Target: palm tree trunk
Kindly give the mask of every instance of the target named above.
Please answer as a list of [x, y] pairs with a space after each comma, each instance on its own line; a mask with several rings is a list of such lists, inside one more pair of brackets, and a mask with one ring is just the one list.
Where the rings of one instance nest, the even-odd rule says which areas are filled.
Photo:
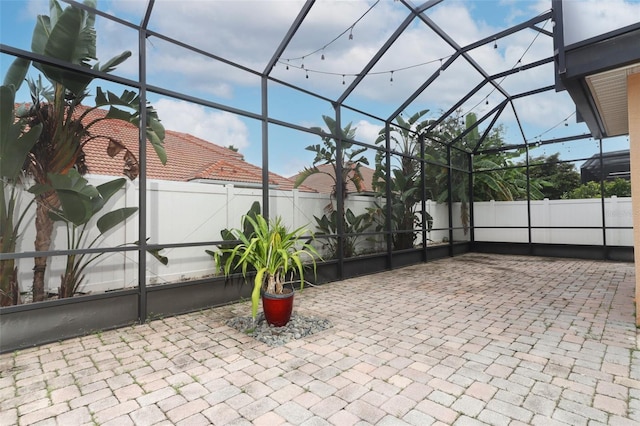
[[[49, 210], [48, 206], [51, 201], [57, 205], [57, 198], [54, 194], [43, 194], [41, 197], [41, 202], [37, 203], [36, 212], [36, 236], [34, 244], [36, 251], [48, 251], [50, 248], [54, 222], [48, 215]], [[44, 281], [47, 264], [47, 256], [34, 258], [34, 271], [32, 291], [33, 293], [33, 301], [36, 302], [45, 300], [45, 288]]]
[[17, 288], [17, 269], [15, 266], [15, 259], [0, 260], [0, 283], [2, 284], [0, 287], [0, 306], [9, 306], [19, 304], [19, 292]]
[[461, 203], [461, 219], [463, 227], [464, 233], [466, 236], [469, 230], [469, 211], [468, 204], [464, 199]]

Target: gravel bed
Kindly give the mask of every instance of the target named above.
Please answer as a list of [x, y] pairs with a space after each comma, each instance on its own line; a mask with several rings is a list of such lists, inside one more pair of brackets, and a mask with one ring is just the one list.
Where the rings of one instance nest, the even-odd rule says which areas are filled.
[[259, 313], [254, 324], [252, 317], [236, 317], [231, 319], [226, 322], [227, 325], [237, 330], [253, 337], [257, 340], [271, 346], [279, 346], [296, 339], [300, 339], [312, 334], [331, 328], [332, 324], [329, 320], [292, 314], [290, 321], [284, 327], [275, 327], [270, 325], [265, 321], [263, 313]]

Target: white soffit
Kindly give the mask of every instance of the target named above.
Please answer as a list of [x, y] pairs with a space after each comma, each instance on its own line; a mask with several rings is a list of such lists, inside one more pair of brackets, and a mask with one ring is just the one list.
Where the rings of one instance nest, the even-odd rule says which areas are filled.
[[628, 123], [627, 84], [627, 76], [640, 72], [640, 64], [636, 64], [612, 70], [589, 76], [585, 78], [596, 105], [599, 114], [603, 122], [607, 136], [616, 136], [628, 134], [629, 130]]

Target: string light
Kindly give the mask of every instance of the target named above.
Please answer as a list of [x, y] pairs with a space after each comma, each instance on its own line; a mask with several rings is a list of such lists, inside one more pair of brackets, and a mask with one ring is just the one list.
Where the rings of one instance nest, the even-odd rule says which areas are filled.
[[[341, 33], [328, 43], [312, 52], [296, 58], [282, 58], [277, 61], [280, 62], [287, 61], [300, 59], [303, 60], [309, 56], [321, 51], [321, 59], [325, 60], [324, 50], [335, 42], [343, 35], [349, 32], [349, 39], [353, 39], [352, 32], [356, 24], [381, 1], [378, 0], [357, 20]], [[444, 70], [444, 65], [443, 60], [450, 59], [453, 55], [446, 56], [429, 61], [391, 70], [386, 70], [375, 72], [370, 72], [366, 75], [372, 75], [390, 73], [398, 71], [402, 71], [427, 65], [440, 61], [440, 66], [437, 72], [439, 76]], [[345, 76], [361, 77], [359, 73], [347, 73], [343, 74], [335, 72], [329, 72], [311, 69], [311, 71], [319, 74], [328, 75], [343, 75], [343, 85]], [[512, 68], [513, 70], [520, 64], [522, 59], [532, 46], [541, 32], [536, 32], [535, 36], [518, 61]], [[497, 48], [497, 39], [494, 37], [494, 48]], [[303, 62], [298, 69], [305, 69]], [[501, 84], [507, 76], [504, 76], [498, 84]], [[479, 104], [469, 110], [469, 112], [473, 111]], [[542, 28], [543, 29], [549, 21], [546, 21]], [[494, 88], [489, 94], [493, 93], [496, 89]], [[520, 65], [520, 70], [523, 68]]]
[[556, 124], [545, 131], [534, 137], [534, 139], [536, 138], [540, 138], [547, 133], [564, 123], [565, 126], [568, 126], [567, 120], [576, 114], [573, 112], [570, 114], [565, 118]]
[[[540, 35], [542, 33], [537, 31], [532, 40], [522, 54], [515, 64], [511, 68], [511, 70], [518, 68], [518, 72], [522, 71], [522, 60], [527, 53]], [[479, 101], [479, 102], [469, 109], [467, 113], [473, 112], [478, 106], [482, 104], [482, 101], [488, 99], [489, 96], [494, 93], [498, 89], [494, 86], [493, 88], [486, 97]], [[508, 76], [509, 75], [505, 75], [498, 81], [497, 86], [501, 85]], [[541, 29], [544, 29], [549, 21], [548, 19], [543, 25]], [[495, 38], [494, 37], [494, 49], [498, 46]]]
[[[345, 76], [361, 77], [360, 73], [340, 73], [305, 69], [303, 62], [305, 58], [318, 52], [321, 52], [321, 60], [325, 60], [324, 50], [336, 41], [348, 31], [349, 33], [349, 40], [353, 40], [353, 30], [356, 24], [380, 2], [377, 0], [360, 18], [331, 41], [320, 48], [314, 51], [297, 58], [281, 58], [276, 62], [281, 62], [286, 61], [286, 69], [289, 70], [289, 60], [302, 59], [300, 69], [305, 70], [305, 77], [309, 79], [308, 72], [310, 71], [325, 75], [342, 75], [342, 84], [346, 85]], [[444, 69], [444, 60], [449, 59], [454, 55], [449, 55], [429, 61], [400, 68], [367, 73], [368, 76], [379, 74], [390, 73], [390, 83], [393, 83], [394, 79], [393, 74], [397, 71], [402, 71], [434, 63], [439, 61], [440, 65], [437, 71], [439, 77]], [[522, 71], [522, 60], [542, 32], [538, 31], [521, 56], [511, 69], [513, 70], [517, 67], [518, 71]], [[484, 99], [485, 105], [489, 105], [488, 97], [498, 89], [494, 86], [490, 93]], [[482, 103], [482, 99], [478, 104], [469, 109], [468, 113], [472, 112]], [[494, 49], [497, 49], [497, 38], [493, 37]], [[499, 86], [509, 75], [505, 75], [498, 83]], [[549, 21], [547, 20], [542, 27], [543, 30]]]
[[375, 7], [380, 3], [380, 0], [377, 0], [374, 4], [369, 7], [360, 17], [343, 31], [326, 44], [319, 48], [300, 57], [282, 58], [280, 60], [295, 60], [304, 59], [305, 57], [313, 55], [319, 52], [323, 52], [323, 55], [325, 49], [330, 46], [348, 32], [349, 32], [349, 40], [353, 40], [353, 35], [352, 33], [355, 26]]
[[[441, 69], [444, 69], [443, 61], [450, 58], [451, 55], [445, 57], [439, 58], [425, 62], [420, 63], [411, 65], [404, 67], [394, 69], [390, 69], [367, 73], [368, 76], [386, 74], [402, 71], [405, 71], [410, 69], [424, 66], [439, 62], [441, 64], [438, 70], [438, 74], [440, 74]], [[306, 71], [312, 72], [317, 74], [326, 75], [333, 75], [346, 77], [347, 76], [359, 77], [362, 75], [358, 73], [344, 73], [324, 71], [313, 69], [306, 67], [302, 64], [298, 66], [291, 64], [291, 67]], [[283, 61], [288, 61], [292, 58], [288, 59], [284, 59], [278, 60], [278, 62], [289, 65], [288, 62]]]

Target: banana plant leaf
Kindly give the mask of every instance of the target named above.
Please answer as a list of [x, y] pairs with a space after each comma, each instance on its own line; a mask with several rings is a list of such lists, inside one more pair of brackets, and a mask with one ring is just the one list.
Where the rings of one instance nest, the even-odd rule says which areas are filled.
[[127, 207], [123, 208], [117, 209], [107, 213], [98, 219], [97, 226], [101, 234], [103, 234], [123, 222], [128, 218], [137, 212], [138, 208], [136, 207]]
[[[32, 40], [32, 51], [71, 63], [88, 67], [87, 62], [91, 59], [95, 59], [95, 45], [96, 39], [95, 28], [83, 28], [86, 12], [78, 8], [68, 7], [62, 13], [55, 22], [48, 17], [40, 15], [37, 20]], [[33, 65], [45, 74], [47, 78], [62, 85], [76, 95], [82, 95], [93, 77], [43, 64], [36, 63]]]
[[[123, 187], [126, 182], [125, 178], [119, 178], [100, 185], [96, 188], [92, 185], [73, 168], [66, 174], [49, 174], [51, 185], [36, 184], [28, 190], [36, 195], [54, 189], [59, 197], [61, 206], [59, 210], [51, 211], [50, 216], [53, 220], [69, 222], [77, 226], [85, 224], [99, 212], [109, 200], [113, 196]], [[121, 221], [129, 217], [132, 213], [128, 213]], [[111, 222], [107, 221], [105, 225]]]
[[6, 73], [3, 83], [4, 86], [9, 86], [13, 85], [16, 91], [21, 87], [21, 85], [25, 79], [30, 65], [30, 61], [22, 58], [16, 58], [12, 63]]
[[[96, 107], [107, 106], [111, 106], [105, 118], [110, 119], [116, 119], [128, 122], [139, 127], [140, 121], [140, 100], [138, 94], [132, 91], [125, 90], [120, 97], [109, 91], [104, 91], [98, 87], [95, 96]], [[146, 137], [152, 145], [156, 153], [162, 164], [166, 164], [167, 157], [163, 142], [165, 135], [165, 130], [159, 119], [156, 111], [151, 106], [147, 106], [145, 111], [147, 120]], [[129, 112], [116, 107], [117, 106], [123, 106], [135, 112]]]
[[13, 85], [7, 86], [4, 85], [0, 87], [0, 174], [3, 178], [14, 179], [18, 176], [21, 170], [28, 153], [37, 141], [42, 129], [42, 125], [33, 126], [24, 134], [23, 124], [19, 121], [15, 121], [14, 101], [15, 97], [15, 90]]

